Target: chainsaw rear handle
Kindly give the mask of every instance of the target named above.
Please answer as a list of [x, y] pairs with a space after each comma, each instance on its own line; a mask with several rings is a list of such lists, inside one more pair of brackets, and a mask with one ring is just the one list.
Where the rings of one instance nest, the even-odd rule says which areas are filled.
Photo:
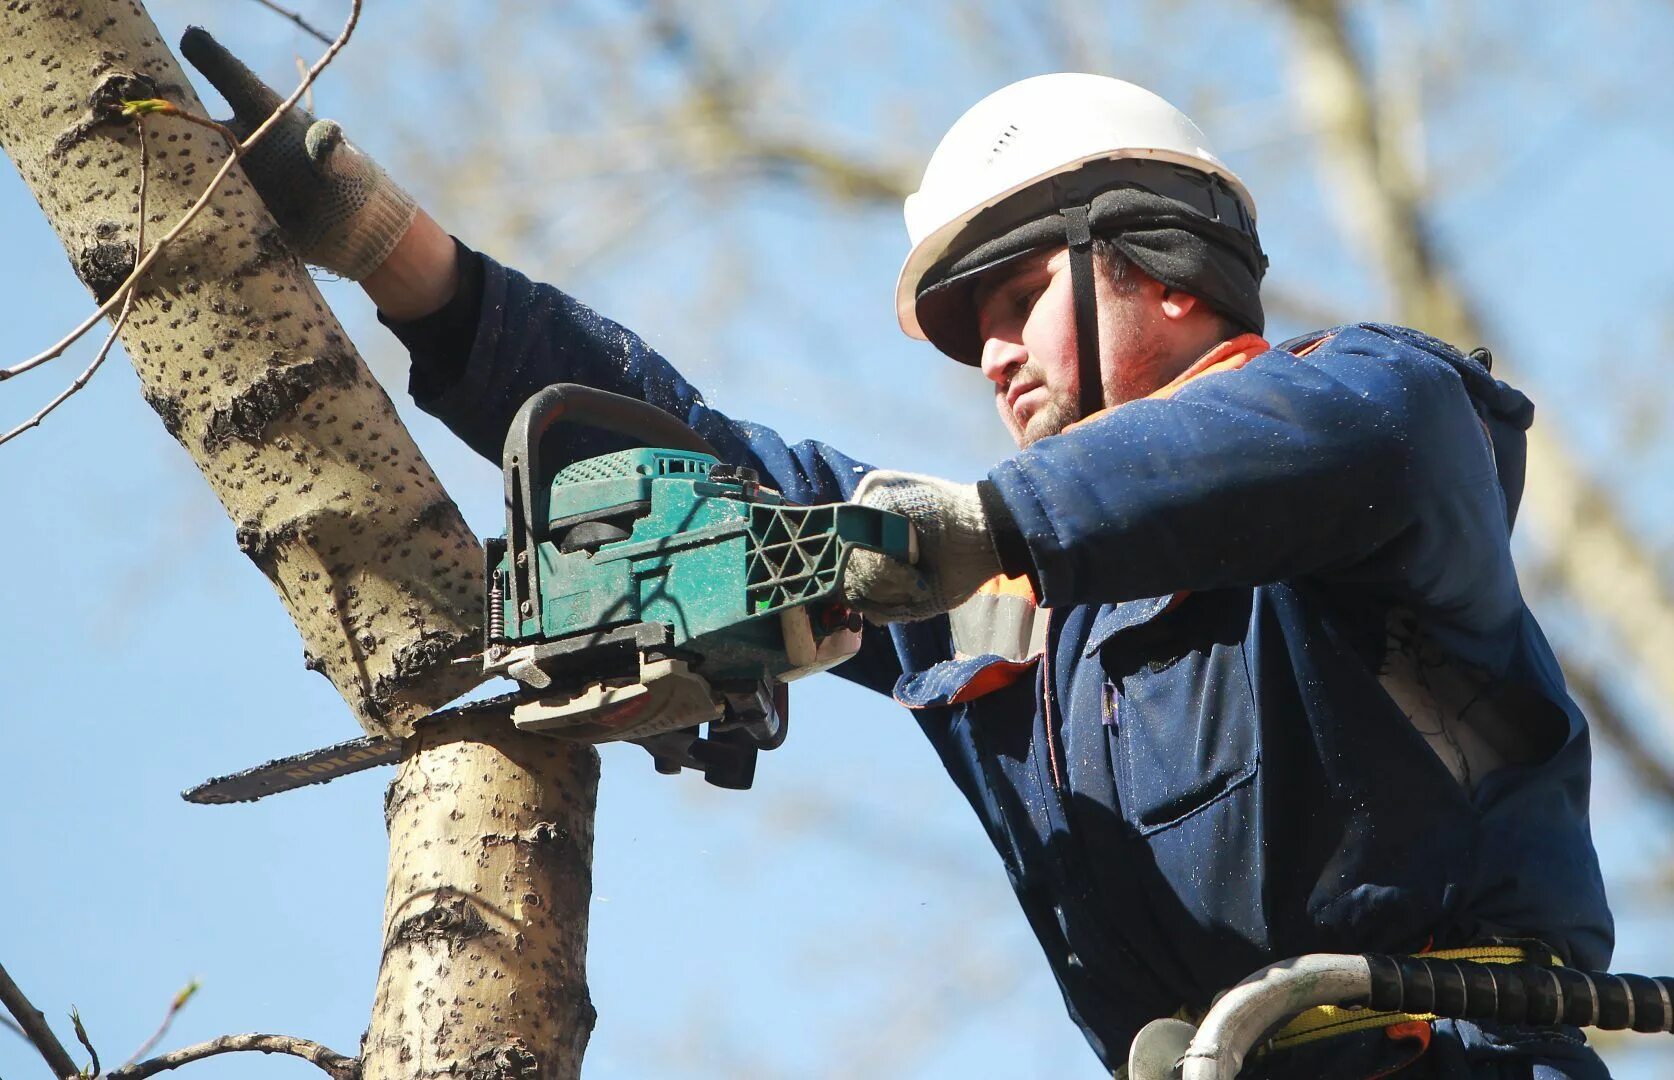
[[517, 412], [508, 431], [503, 450], [503, 470], [508, 511], [514, 526], [520, 524], [532, 543], [545, 533], [545, 523], [537, 512], [544, 494], [539, 454], [541, 439], [555, 424], [566, 421], [626, 436], [647, 447], [675, 449], [706, 454], [719, 459], [716, 449], [689, 426], [662, 409], [639, 400], [577, 384], [561, 383], [546, 387], [528, 398]]

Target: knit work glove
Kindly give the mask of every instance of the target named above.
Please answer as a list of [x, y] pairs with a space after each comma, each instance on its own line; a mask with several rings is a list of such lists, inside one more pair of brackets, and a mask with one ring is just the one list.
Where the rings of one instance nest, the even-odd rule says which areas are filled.
[[[290, 246], [307, 262], [352, 280], [362, 280], [384, 262], [414, 220], [416, 204], [374, 161], [347, 141], [335, 121], [319, 120], [295, 106], [241, 160], [244, 171], [285, 234]], [[231, 104], [235, 116], [225, 124], [242, 138], [259, 126], [283, 100], [203, 29], [192, 26], [181, 39], [181, 52]]]
[[1002, 572], [976, 486], [959, 484], [927, 476], [879, 470], [864, 476], [851, 501], [906, 515], [916, 532], [918, 559], [912, 566], [863, 549], [851, 552], [842, 585], [847, 604], [877, 622], [913, 621], [928, 618], [959, 606], [989, 580]]

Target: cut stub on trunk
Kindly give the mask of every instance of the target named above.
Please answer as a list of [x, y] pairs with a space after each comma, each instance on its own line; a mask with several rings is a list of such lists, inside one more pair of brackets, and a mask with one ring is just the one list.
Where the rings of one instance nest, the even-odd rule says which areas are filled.
[[585, 953], [598, 756], [594, 748], [468, 717], [421, 724], [401, 764], [386, 803], [391, 848], [382, 962], [371, 1024], [363, 1051], [365, 1080], [421, 1080], [467, 1076], [491, 1080], [569, 1080], [578, 1076], [595, 1015], [585, 985]]

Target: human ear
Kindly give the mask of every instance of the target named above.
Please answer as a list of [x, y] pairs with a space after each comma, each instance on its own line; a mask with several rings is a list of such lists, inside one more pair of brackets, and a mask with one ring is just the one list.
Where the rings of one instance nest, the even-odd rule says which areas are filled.
[[1198, 303], [1198, 298], [1191, 294], [1165, 287], [1162, 293], [1160, 304], [1163, 315], [1172, 320], [1183, 320], [1194, 311]]

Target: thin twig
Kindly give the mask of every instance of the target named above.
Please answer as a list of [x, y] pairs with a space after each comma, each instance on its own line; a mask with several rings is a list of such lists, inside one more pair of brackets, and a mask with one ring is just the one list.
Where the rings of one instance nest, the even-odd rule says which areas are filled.
[[[241, 152], [238, 134], [224, 123], [182, 109], [173, 102], [158, 98], [127, 100], [122, 103], [122, 115], [140, 118], [147, 115], [164, 115], [173, 116], [220, 133], [234, 153]], [[307, 72], [304, 68], [300, 73], [305, 77]]]
[[288, 19], [323, 43], [330, 44], [332, 38], [307, 22], [301, 15], [270, 0], [256, 0], [261, 4], [276, 13]]
[[107, 358], [127, 320], [132, 309], [133, 291], [130, 290], [119, 313], [110, 330], [89, 364], [68, 386], [28, 419], [14, 428], [0, 435], [1, 446], [40, 424], [44, 419], [77, 392], [84, 388]]
[[[0, 436], [0, 446], [39, 424], [70, 397], [84, 388], [108, 356], [132, 310], [137, 288], [131, 288], [111, 329], [89, 365], [68, 387], [23, 423]], [[136, 229], [135, 252], [137, 263], [144, 254], [149, 159], [143, 113], [136, 113], [134, 117], [137, 129], [140, 152], [138, 189], [138, 221]]]
[[[315, 112], [315, 104], [312, 86], [310, 87], [302, 101], [304, 109], [311, 114]], [[307, 63], [300, 54], [292, 54], [299, 79], [306, 74]]]
[[[70, 1014], [74, 1031], [78, 1041], [88, 1053], [91, 1059], [89, 1068], [85, 1071], [85, 1075], [91, 1080], [97, 1080], [102, 1070], [99, 1057], [83, 1024], [78, 1010], [73, 1005]], [[84, 1075], [78, 1072], [78, 1076]]]
[[62, 1079], [79, 1077], [81, 1072], [47, 1023], [43, 1014], [31, 1003], [5, 970], [0, 965], [0, 1000], [15, 1019], [26, 1038], [33, 1044], [57, 1077]]
[[270, 130], [296, 103], [347, 43], [360, 17], [363, 0], [351, 0], [351, 10], [342, 32], [315, 64], [301, 83], [229, 156], [212, 178], [200, 196], [104, 303], [62, 340], [40, 354], [10, 368], [0, 370], [0, 381], [13, 377], [61, 355], [68, 347], [87, 333], [99, 320], [107, 317], [124, 303], [128, 293], [165, 248], [186, 228], [205, 207], [238, 160]]
[[279, 1053], [300, 1057], [315, 1065], [335, 1080], [358, 1080], [360, 1073], [359, 1059], [344, 1056], [312, 1041], [288, 1036], [252, 1033], [226, 1036], [191, 1046], [130, 1066], [126, 1066], [108, 1075], [106, 1080], [141, 1080], [205, 1058], [227, 1053], [253, 1051], [266, 1054]]
[[133, 1054], [118, 1071], [132, 1067], [151, 1052], [167, 1032], [176, 1016], [197, 991], [200, 985], [194, 978], [172, 1000], [170, 1006], [158, 1028]]
[[27, 1039], [27, 1036], [21, 1027], [13, 1020], [8, 1016], [0, 1014], [0, 1028], [4, 1028], [11, 1031], [21, 1038]]

